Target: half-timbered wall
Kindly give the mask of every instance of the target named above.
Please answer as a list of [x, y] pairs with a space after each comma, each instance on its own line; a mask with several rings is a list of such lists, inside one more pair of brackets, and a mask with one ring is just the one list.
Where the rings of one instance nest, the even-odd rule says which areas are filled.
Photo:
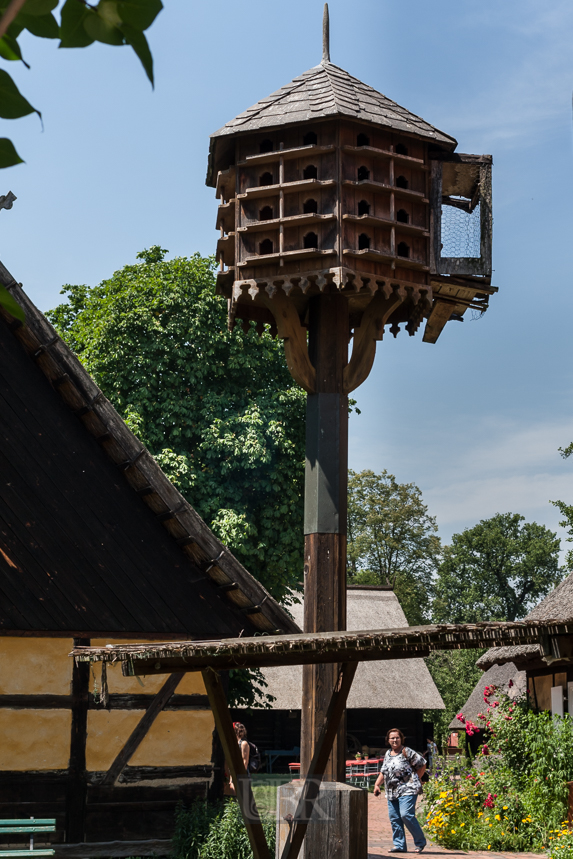
[[[63, 842], [158, 839], [171, 837], [176, 803], [207, 795], [213, 784], [213, 718], [199, 672], [183, 676], [175, 691], [153, 721], [117, 777], [105, 784], [109, 769], [130, 740], [145, 713], [165, 683], [166, 677], [124, 678], [118, 665], [107, 670], [108, 699], [105, 705], [101, 703], [101, 666], [80, 666], [79, 673], [68, 654], [73, 646], [72, 638], [0, 637], [0, 817], [56, 816], [58, 830], [50, 839], [57, 843]], [[92, 645], [105, 645], [122, 641], [93, 639]], [[82, 697], [87, 705], [87, 719], [82, 723]]]

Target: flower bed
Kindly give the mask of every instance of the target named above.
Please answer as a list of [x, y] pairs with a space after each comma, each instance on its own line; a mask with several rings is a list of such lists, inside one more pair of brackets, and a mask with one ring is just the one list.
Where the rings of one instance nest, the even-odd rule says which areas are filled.
[[482, 729], [487, 739], [473, 761], [442, 762], [440, 771], [425, 785], [426, 805], [425, 828], [431, 839], [450, 849], [525, 851], [549, 849], [553, 858], [573, 859], [573, 833], [562, 822], [567, 815], [567, 782], [573, 780], [573, 723], [569, 714], [563, 718], [553, 717], [547, 712], [533, 713], [525, 700], [513, 701], [498, 695], [493, 687], [488, 687], [484, 696], [488, 712], [479, 716], [480, 726], [458, 717], [470, 734]]

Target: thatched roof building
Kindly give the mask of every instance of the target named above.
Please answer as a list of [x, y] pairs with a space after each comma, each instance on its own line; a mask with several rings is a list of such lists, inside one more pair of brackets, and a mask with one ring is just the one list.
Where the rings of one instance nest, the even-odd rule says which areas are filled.
[[[359, 665], [347, 703], [348, 709], [444, 709], [443, 701], [422, 658], [363, 662]], [[347, 627], [350, 632], [368, 629], [382, 629], [403, 628], [408, 626], [404, 613], [393, 590], [380, 587], [352, 587], [348, 588]], [[302, 697], [302, 666], [288, 666], [277, 668], [264, 668], [263, 674], [268, 686], [267, 692], [275, 697], [274, 709], [287, 710], [300, 710]], [[303, 627], [303, 603], [296, 603], [289, 608], [298, 626]]]
[[[385, 747], [385, 734], [389, 728], [398, 726], [405, 732], [408, 744], [422, 751], [426, 750], [426, 737], [433, 729], [423, 723], [423, 710], [444, 709], [442, 698], [422, 658], [410, 658], [360, 662], [347, 703], [347, 733], [349, 752], [353, 753], [367, 746], [371, 751]], [[300, 744], [300, 716], [302, 697], [302, 667], [298, 665], [261, 669], [268, 686], [266, 691], [276, 698], [270, 710], [234, 711], [235, 716], [247, 725], [250, 736], [262, 750], [275, 749], [292, 749]], [[394, 591], [384, 587], [348, 587], [347, 626], [350, 631], [403, 628], [409, 626]], [[298, 602], [289, 608], [297, 625], [303, 626], [303, 604]], [[285, 768], [286, 758], [278, 758], [274, 768]]]
[[[520, 669], [539, 667], [542, 662], [543, 654], [540, 645], [532, 644], [491, 648], [475, 663], [485, 671], [495, 664], [499, 665], [512, 662]], [[573, 573], [570, 573], [560, 584], [527, 615], [527, 620], [560, 620], [569, 618], [573, 616]], [[560, 660], [554, 658], [560, 654], [555, 654], [544, 661], [546, 665]], [[567, 657], [570, 662], [572, 657]]]

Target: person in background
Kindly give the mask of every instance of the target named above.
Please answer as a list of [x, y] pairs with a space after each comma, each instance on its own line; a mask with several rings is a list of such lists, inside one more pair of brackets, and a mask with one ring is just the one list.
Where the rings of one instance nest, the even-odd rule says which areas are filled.
[[427, 770], [433, 771], [435, 759], [438, 754], [438, 749], [435, 743], [432, 738], [427, 738], [427, 750], [426, 754], [427, 766]]
[[423, 756], [411, 749], [404, 746], [404, 735], [399, 729], [395, 728], [387, 732], [386, 740], [390, 747], [384, 758], [379, 775], [374, 786], [374, 796], [380, 796], [382, 780], [384, 783], [393, 837], [393, 846], [390, 852], [395, 853], [407, 852], [404, 824], [413, 837], [416, 853], [421, 853], [426, 845], [426, 839], [415, 814], [415, 808], [418, 795], [422, 793], [421, 778], [427, 768]]
[[[245, 726], [239, 722], [234, 722], [233, 725], [237, 739], [240, 748], [243, 761], [247, 775], [249, 775], [249, 769], [250, 747], [247, 738], [247, 732]], [[229, 776], [229, 789], [235, 793], [237, 793], [231, 776]]]

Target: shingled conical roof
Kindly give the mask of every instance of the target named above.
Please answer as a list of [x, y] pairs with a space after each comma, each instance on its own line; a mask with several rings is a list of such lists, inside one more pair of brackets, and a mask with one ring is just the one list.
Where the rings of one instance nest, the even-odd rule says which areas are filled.
[[208, 184], [214, 184], [214, 149], [219, 138], [240, 133], [255, 132], [261, 129], [312, 121], [322, 118], [339, 116], [375, 124], [397, 131], [413, 134], [430, 140], [449, 149], [455, 149], [457, 141], [329, 61], [323, 60], [319, 65], [307, 71], [228, 122], [211, 136], [211, 147]]

